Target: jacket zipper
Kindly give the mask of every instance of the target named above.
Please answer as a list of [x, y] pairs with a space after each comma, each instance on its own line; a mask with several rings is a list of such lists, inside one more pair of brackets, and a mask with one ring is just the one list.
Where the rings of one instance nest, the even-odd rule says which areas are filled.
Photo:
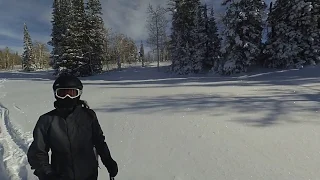
[[74, 160], [72, 150], [71, 140], [70, 140], [68, 128], [68, 124], [66, 119], [65, 118], [66, 127], [68, 142], [69, 140], [70, 151], [72, 162], [72, 167], [74, 179], [75, 179], [75, 175]]

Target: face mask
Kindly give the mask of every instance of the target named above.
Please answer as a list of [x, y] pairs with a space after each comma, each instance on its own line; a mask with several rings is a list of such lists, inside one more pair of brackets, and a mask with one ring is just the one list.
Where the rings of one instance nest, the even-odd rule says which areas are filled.
[[71, 108], [75, 107], [78, 104], [79, 98], [76, 98], [72, 99], [68, 97], [67, 97], [63, 99], [57, 98], [56, 97], [57, 101], [57, 104], [56, 104], [58, 108], [68, 109]]

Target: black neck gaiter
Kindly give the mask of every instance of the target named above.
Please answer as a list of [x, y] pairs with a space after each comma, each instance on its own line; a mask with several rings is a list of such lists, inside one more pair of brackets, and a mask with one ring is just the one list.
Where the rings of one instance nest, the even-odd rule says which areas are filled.
[[79, 103], [79, 98], [72, 99], [68, 97], [64, 99], [61, 99], [57, 98], [57, 99], [54, 103], [54, 107], [60, 111], [61, 115], [65, 118], [70, 114], [72, 113], [74, 109]]

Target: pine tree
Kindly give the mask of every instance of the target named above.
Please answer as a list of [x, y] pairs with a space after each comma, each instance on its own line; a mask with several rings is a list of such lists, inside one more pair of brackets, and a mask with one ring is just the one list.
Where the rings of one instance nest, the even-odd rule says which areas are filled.
[[100, 0], [89, 0], [86, 4], [86, 27], [87, 33], [86, 33], [89, 44], [88, 48], [88, 57], [91, 61], [94, 74], [95, 73], [101, 73], [103, 68], [102, 67], [102, 62], [105, 61], [105, 53], [106, 55], [105, 48], [105, 34], [104, 23], [102, 17], [102, 9], [101, 5]]
[[307, 32], [307, 33], [312, 36], [308, 39], [310, 43], [310, 55], [312, 52], [312, 59], [310, 62], [310, 64], [314, 64], [313, 60], [316, 63], [320, 63], [320, 3], [319, 1], [315, 1], [309, 0], [311, 1], [308, 1], [312, 8], [310, 14], [310, 22], [311, 26], [309, 32]]
[[54, 75], [58, 76], [62, 73], [68, 73], [72, 72], [74, 61], [73, 63], [72, 55], [69, 53], [72, 46], [71, 41], [72, 43], [72, 38], [70, 35], [70, 26], [72, 19], [73, 21], [72, 14], [72, 4], [71, 0], [55, 0], [53, 3], [53, 11], [52, 27], [51, 40], [48, 45], [54, 46], [51, 53], [52, 61], [54, 62], [51, 62], [52, 66], [55, 71]]
[[61, 55], [61, 49], [59, 49], [59, 43], [63, 40], [63, 36], [65, 33], [67, 28], [65, 24], [66, 24], [64, 19], [67, 12], [62, 11], [65, 10], [62, 6], [67, 4], [63, 4], [63, 0], [54, 0], [52, 8], [53, 8], [52, 16], [53, 18], [51, 22], [52, 23], [52, 27], [51, 40], [47, 43], [52, 46], [51, 59], [51, 65], [55, 71], [55, 74], [58, 74], [58, 70], [60, 66], [60, 61], [59, 59]]
[[139, 52], [142, 64], [142, 67], [146, 66], [145, 65], [145, 56], [143, 43], [141, 40], [140, 51], [141, 52]]
[[184, 17], [186, 25], [186, 32], [184, 37], [185, 41], [188, 45], [186, 50], [187, 52], [187, 60], [185, 68], [185, 74], [194, 73], [198, 73], [201, 71], [204, 58], [204, 53], [205, 53], [204, 49], [202, 45], [205, 42], [206, 38], [204, 32], [204, 23], [202, 18], [202, 14], [200, 6], [201, 5], [200, 0], [185, 0], [184, 7]]
[[319, 58], [319, 53], [313, 51], [319, 51], [319, 48], [316, 48], [314, 41], [318, 38], [317, 34], [318, 30], [315, 25], [313, 21], [312, 14], [313, 9], [312, 4], [313, 0], [299, 1], [295, 0], [295, 2], [293, 8], [292, 8], [294, 12], [298, 12], [295, 14], [291, 14], [294, 15], [288, 18], [292, 19], [291, 21], [291, 26], [295, 28], [296, 34], [300, 34], [297, 37], [297, 46], [300, 47], [298, 57], [292, 59], [296, 59], [293, 63], [292, 65], [296, 67], [300, 67], [306, 64], [309, 64], [315, 61], [318, 56]]
[[203, 70], [204, 64], [207, 58], [207, 46], [208, 40], [207, 27], [208, 18], [206, 12], [207, 14], [206, 6], [201, 6], [200, 2], [196, 8], [196, 18], [194, 18], [195, 27], [194, 27], [192, 35], [194, 36], [193, 39], [195, 40], [194, 49], [194, 55], [195, 56], [191, 57], [192, 62], [193, 72], [198, 73]]
[[292, 63], [291, 59], [292, 55], [299, 51], [298, 48], [295, 43], [291, 45], [293, 39], [289, 40], [287, 35], [292, 35], [296, 34], [295, 30], [290, 27], [288, 20], [289, 15], [291, 10], [290, 6], [291, 0], [281, 0], [275, 2], [273, 9], [269, 15], [268, 20], [272, 29], [272, 33], [269, 34], [269, 38], [266, 44], [266, 48], [264, 51], [265, 54], [269, 55], [269, 57], [265, 63], [268, 67], [275, 68], [283, 68]]
[[198, 11], [200, 4], [200, 0], [174, 0], [176, 1], [171, 1], [173, 5], [171, 9], [173, 12], [172, 30], [171, 41], [171, 45], [170, 50], [171, 48], [172, 63], [171, 67], [173, 72], [180, 74], [198, 73], [202, 68], [200, 64], [198, 46], [199, 39], [198, 30]]
[[195, 55], [197, 55], [191, 58], [191, 59], [193, 63], [193, 71], [194, 73], [198, 73], [202, 71], [208, 67], [206, 67], [208, 60], [208, 53], [209, 55], [208, 48], [209, 37], [208, 30], [208, 21], [209, 23], [207, 12], [207, 6], [205, 5], [200, 5], [200, 3], [199, 2], [197, 9], [196, 7], [197, 14], [195, 20], [194, 18], [196, 26], [195, 27], [194, 32], [195, 38], [194, 36], [195, 43], [195, 47], [194, 45], [195, 51]]
[[55, 74], [59, 75], [62, 73], [69, 73], [78, 76], [86, 76], [92, 74], [92, 70], [91, 65], [88, 59], [85, 55], [87, 54], [88, 46], [86, 39], [86, 29], [85, 31], [86, 19], [84, 5], [83, 0], [55, 0], [53, 5], [52, 38], [50, 43], [53, 47], [52, 55], [54, 60], [53, 64], [53, 68], [56, 70]]
[[181, 0], [172, 0], [171, 3], [172, 18], [171, 39], [169, 47], [169, 49], [171, 57], [172, 64], [171, 65], [171, 71], [178, 74], [182, 74], [183, 72], [182, 73], [183, 64], [185, 56], [185, 51], [184, 49], [186, 45], [182, 41], [183, 28], [184, 24], [182, 17], [182, 5], [183, 1]]
[[257, 58], [260, 53], [262, 45], [262, 32], [263, 28], [262, 19], [263, 13], [266, 7], [266, 5], [263, 1], [259, 0], [242, 0], [229, 2], [229, 0], [223, 4], [228, 5], [226, 13], [223, 19], [223, 21], [225, 28], [225, 47], [223, 48], [225, 57], [225, 60], [222, 73], [227, 74], [231, 74], [235, 73], [246, 72], [248, 68], [252, 65], [254, 65]]
[[316, 22], [319, 18], [317, 7], [318, 7], [316, 2], [309, 0], [304, 1], [294, 0], [277, 0], [269, 16], [268, 21], [272, 29], [272, 34], [269, 34], [269, 38], [264, 53], [268, 55], [269, 57], [266, 62], [266, 66], [273, 68], [277, 68], [300, 67], [306, 64], [314, 64], [315, 62], [319, 62], [319, 55], [320, 51], [319, 42], [319, 28]]
[[47, 44], [53, 47], [52, 49], [50, 59], [51, 57], [50, 67], [51, 65], [53, 69], [56, 69], [56, 67], [59, 55], [58, 54], [58, 49], [57, 44], [59, 41], [57, 40], [62, 38], [57, 37], [62, 34], [59, 29], [60, 29], [58, 26], [59, 23], [57, 22], [59, 21], [58, 16], [59, 18], [58, 14], [60, 10], [59, 8], [60, 2], [59, 0], [54, 0], [53, 2], [52, 9], [53, 7], [52, 18], [51, 22], [52, 24], [51, 40]]
[[34, 71], [35, 69], [34, 57], [33, 52], [33, 47], [32, 40], [28, 31], [28, 29], [26, 23], [24, 23], [24, 45], [23, 60], [23, 70], [28, 71]]
[[219, 36], [218, 29], [215, 18], [214, 13], [214, 9], [212, 8], [214, 7], [210, 8], [210, 13], [208, 18], [207, 27], [207, 34], [208, 38], [207, 47], [207, 56], [206, 54], [207, 59], [207, 63], [208, 63], [212, 65], [214, 69], [214, 71], [218, 71], [221, 64], [220, 59], [221, 61], [221, 43], [222, 39]]
[[68, 53], [71, 57], [70, 58], [73, 62], [72, 67], [72, 71], [71, 73], [77, 76], [87, 76], [92, 74], [93, 72], [93, 68], [91, 63], [88, 58], [87, 59], [86, 53], [88, 53], [88, 45], [89, 47], [86, 37], [86, 28], [85, 30], [86, 22], [86, 18], [84, 5], [84, 1], [82, 0], [72, 0], [72, 13], [71, 11], [72, 18], [71, 18], [69, 31], [67, 35], [70, 37], [70, 43], [71, 45], [69, 50], [68, 48]]

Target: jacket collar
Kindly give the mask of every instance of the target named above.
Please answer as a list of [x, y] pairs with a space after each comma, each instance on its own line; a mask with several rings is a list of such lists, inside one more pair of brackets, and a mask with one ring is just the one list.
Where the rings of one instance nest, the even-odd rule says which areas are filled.
[[81, 110], [82, 105], [80, 104], [77, 105], [71, 108], [63, 108], [59, 107], [58, 103], [56, 100], [54, 103], [54, 106], [58, 112], [59, 116], [64, 117], [62, 118], [67, 119], [69, 117], [74, 116], [72, 115], [76, 113], [74, 112], [77, 112], [80, 108]]

